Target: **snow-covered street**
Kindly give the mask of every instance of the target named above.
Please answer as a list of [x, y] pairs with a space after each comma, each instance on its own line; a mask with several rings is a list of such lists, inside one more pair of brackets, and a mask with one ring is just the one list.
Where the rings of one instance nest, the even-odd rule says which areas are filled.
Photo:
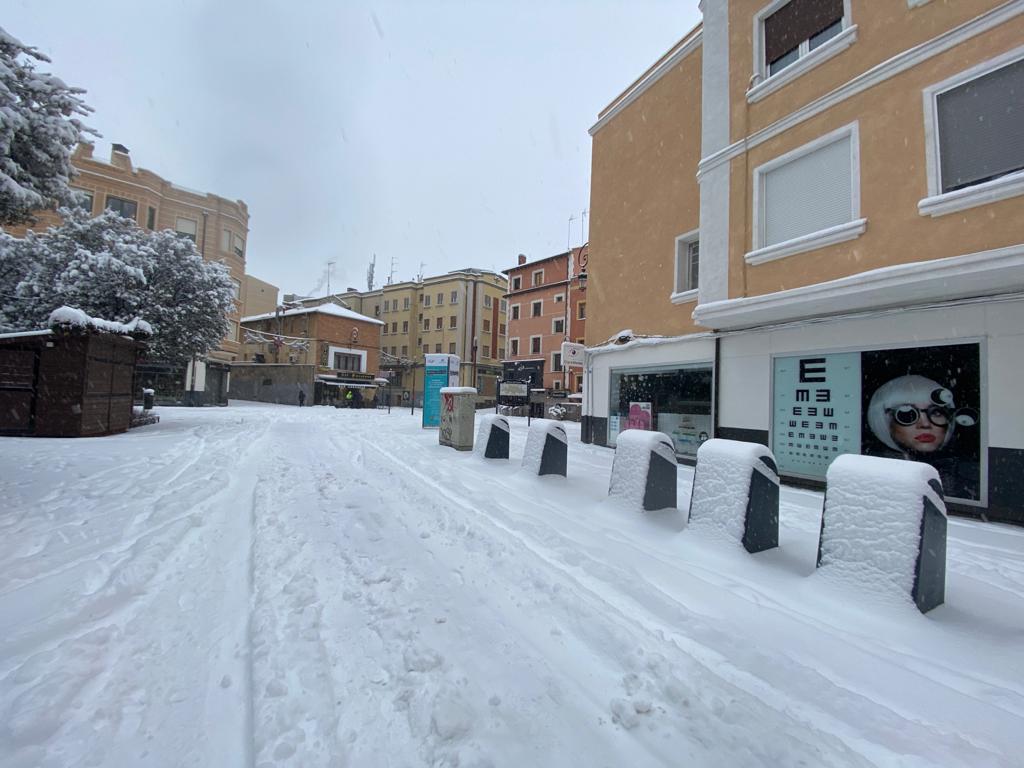
[[613, 451], [579, 443], [579, 425], [569, 424], [569, 478], [531, 477], [518, 467], [526, 438], [526, 420], [512, 419], [511, 462], [490, 461], [437, 446], [437, 432], [421, 430], [419, 413], [274, 406], [236, 402], [224, 409], [161, 409], [162, 423], [104, 439], [0, 439], [0, 763], [4, 766], [838, 766], [1019, 766], [1024, 735], [1024, 530], [950, 518], [946, 604], [922, 617], [910, 601], [894, 603], [835, 582], [814, 569], [822, 494], [784, 488], [779, 549], [754, 555], [685, 520], [693, 470], [679, 468], [679, 512], [639, 515], [606, 499]]

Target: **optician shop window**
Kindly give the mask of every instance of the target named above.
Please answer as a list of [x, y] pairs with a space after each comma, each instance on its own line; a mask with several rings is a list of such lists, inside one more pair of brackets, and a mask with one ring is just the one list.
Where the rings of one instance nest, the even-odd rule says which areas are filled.
[[712, 431], [712, 389], [713, 371], [711, 365], [703, 364], [662, 368], [617, 369], [612, 371], [609, 408], [608, 444], [614, 447], [618, 433], [626, 429], [639, 429], [662, 432], [672, 439], [677, 455], [695, 457], [698, 446], [711, 437]]

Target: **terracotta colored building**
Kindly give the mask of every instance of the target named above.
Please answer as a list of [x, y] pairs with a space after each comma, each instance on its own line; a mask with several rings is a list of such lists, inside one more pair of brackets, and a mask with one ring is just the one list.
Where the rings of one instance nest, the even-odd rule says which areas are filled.
[[[845, 452], [910, 458], [934, 465], [955, 508], [1024, 521], [1024, 409], [1018, 407], [1016, 384], [1024, 374], [1024, 153], [1024, 109], [1016, 109], [1024, 84], [1024, 4], [999, 0], [869, 2], [860, 0], [724, 0], [702, 3], [703, 21], [603, 110], [591, 130], [593, 148], [584, 439], [612, 446], [619, 431], [635, 420], [670, 435], [684, 460], [709, 436], [756, 441], [772, 447], [784, 479], [820, 484], [832, 459]], [[915, 406], [916, 428], [932, 431], [927, 444], [913, 445], [900, 436], [893, 415], [907, 404]]]
[[583, 343], [586, 335], [586, 269], [589, 248], [583, 247], [531, 262], [522, 254], [517, 265], [504, 271], [509, 280], [508, 305], [508, 339], [506, 357], [509, 365], [517, 363], [541, 363], [543, 367], [543, 387], [550, 392], [581, 392], [583, 384], [582, 369], [563, 366], [561, 343], [568, 341]]

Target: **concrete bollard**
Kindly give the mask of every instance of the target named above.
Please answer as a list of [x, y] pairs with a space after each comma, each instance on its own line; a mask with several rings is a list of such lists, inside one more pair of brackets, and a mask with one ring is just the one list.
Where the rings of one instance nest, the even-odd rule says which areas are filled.
[[608, 495], [623, 500], [631, 506], [647, 511], [675, 508], [677, 504], [677, 464], [673, 443], [664, 433], [633, 429], [627, 429], [617, 436]]
[[538, 475], [556, 474], [564, 477], [567, 473], [567, 437], [564, 427], [557, 422], [545, 419], [534, 419], [529, 430], [522, 465]]
[[476, 389], [471, 387], [444, 387], [440, 389], [441, 403], [439, 438], [439, 445], [448, 446], [460, 451], [470, 451], [473, 447], [475, 412]]
[[491, 414], [482, 417], [477, 436], [476, 449], [485, 459], [509, 459], [509, 446], [510, 428], [508, 419], [503, 416]]
[[923, 614], [944, 602], [946, 558], [947, 517], [941, 483], [937, 470], [926, 463], [849, 454], [839, 456], [829, 468], [818, 553], [818, 567], [861, 587], [910, 596]]
[[779, 480], [777, 466], [770, 450], [761, 444], [719, 439], [711, 439], [699, 446], [690, 507], [690, 521], [717, 528], [740, 541], [748, 552], [755, 553], [778, 546], [779, 504]]

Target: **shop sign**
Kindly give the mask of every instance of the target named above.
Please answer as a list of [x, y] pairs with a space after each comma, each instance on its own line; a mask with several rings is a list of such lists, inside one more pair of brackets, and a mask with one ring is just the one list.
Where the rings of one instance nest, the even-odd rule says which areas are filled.
[[521, 382], [501, 382], [499, 386], [500, 396], [503, 398], [509, 397], [524, 398], [528, 397], [528, 384]]
[[947, 498], [981, 502], [982, 476], [980, 353], [978, 344], [950, 345], [780, 357], [774, 358], [772, 449], [782, 473], [822, 480], [831, 462], [844, 452], [926, 462], [938, 470]]
[[582, 367], [584, 364], [584, 355], [586, 348], [584, 344], [568, 342], [563, 342], [561, 345], [562, 362], [565, 367], [576, 366]]

